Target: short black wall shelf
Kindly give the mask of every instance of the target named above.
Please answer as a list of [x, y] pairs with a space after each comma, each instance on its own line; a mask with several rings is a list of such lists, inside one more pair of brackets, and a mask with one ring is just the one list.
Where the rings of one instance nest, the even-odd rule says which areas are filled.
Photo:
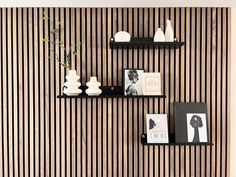
[[205, 143], [200, 143], [202, 142], [198, 143], [176, 143], [174, 139], [174, 134], [170, 134], [169, 137], [169, 143], [147, 143], [147, 136], [146, 134], [142, 134], [141, 137], [141, 142], [143, 145], [150, 146], [167, 146], [169, 145], [176, 146], [174, 145], [179, 146], [203, 146], [208, 145], [212, 146], [214, 144], [209, 142]]
[[80, 95], [76, 96], [68, 96], [64, 94], [62, 95], [58, 95], [57, 98], [166, 98], [166, 96], [164, 95], [140, 95], [132, 96], [124, 95], [124, 91], [122, 86], [101, 86], [100, 89], [102, 90], [102, 94], [98, 96], [88, 96], [85, 92], [85, 90], [88, 88], [85, 86], [81, 86], [80, 89], [82, 89], [83, 92]]
[[142, 48], [151, 48], [168, 49], [173, 48], [177, 49], [184, 45], [186, 43], [184, 42], [153, 42], [153, 38], [131, 38], [130, 42], [115, 42], [113, 37], [112, 39], [111, 37], [110, 42], [110, 48], [113, 49], [117, 49], [122, 48], [120, 49], [131, 48], [137, 48], [135, 49]]

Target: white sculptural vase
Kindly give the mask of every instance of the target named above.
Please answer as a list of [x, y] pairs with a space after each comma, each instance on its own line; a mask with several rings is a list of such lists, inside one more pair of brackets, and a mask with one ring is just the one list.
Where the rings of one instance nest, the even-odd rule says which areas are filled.
[[82, 85], [81, 84], [78, 80], [81, 78], [77, 75], [76, 74], [76, 70], [69, 70], [69, 74], [66, 77], [66, 82], [64, 84], [64, 88], [63, 93], [69, 96], [80, 95], [78, 94], [82, 93], [82, 90], [78, 88]]
[[91, 96], [94, 95], [92, 96], [97, 96], [101, 94], [102, 92], [102, 90], [98, 88], [101, 86], [101, 83], [97, 81], [97, 77], [90, 77], [90, 81], [85, 84], [88, 86], [88, 90], [87, 88], [85, 92], [87, 92], [85, 93]]
[[162, 28], [158, 28], [158, 29], [154, 36], [154, 42], [165, 42], [165, 36], [162, 30], [160, 29]]
[[165, 41], [168, 42], [174, 42], [174, 35], [173, 30], [171, 26], [171, 21], [169, 20], [167, 20], [167, 24], [165, 34]]
[[115, 40], [115, 42], [130, 42], [130, 40], [131, 38], [129, 33], [125, 31], [120, 31], [116, 33], [114, 38]]

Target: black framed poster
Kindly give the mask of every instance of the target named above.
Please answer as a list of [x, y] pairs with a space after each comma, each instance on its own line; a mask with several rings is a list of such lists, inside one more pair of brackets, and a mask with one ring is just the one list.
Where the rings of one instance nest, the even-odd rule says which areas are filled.
[[205, 143], [209, 141], [208, 132], [208, 125], [207, 108], [207, 104], [205, 103], [174, 103], [174, 107], [175, 125], [175, 141], [178, 143]]

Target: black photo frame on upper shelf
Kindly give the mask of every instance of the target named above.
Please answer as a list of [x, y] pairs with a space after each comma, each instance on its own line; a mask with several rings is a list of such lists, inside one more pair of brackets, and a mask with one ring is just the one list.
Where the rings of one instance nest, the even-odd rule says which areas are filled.
[[175, 125], [175, 142], [178, 143], [197, 143], [195, 144], [202, 143], [207, 143], [209, 142], [208, 123], [207, 108], [207, 104], [205, 103], [174, 103], [174, 107]]

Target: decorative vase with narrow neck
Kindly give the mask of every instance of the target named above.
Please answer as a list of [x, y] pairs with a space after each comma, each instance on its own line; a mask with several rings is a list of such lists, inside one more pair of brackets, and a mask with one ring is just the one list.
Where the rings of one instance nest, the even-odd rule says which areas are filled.
[[102, 90], [98, 88], [101, 86], [101, 83], [97, 81], [97, 77], [90, 77], [90, 81], [85, 84], [88, 86], [88, 90], [87, 88], [85, 92], [87, 93], [85, 94], [88, 94], [90, 96], [97, 96], [101, 94], [102, 92]]
[[69, 96], [73, 96], [78, 95], [83, 92], [82, 91], [82, 90], [78, 88], [82, 85], [81, 84], [78, 80], [81, 78], [77, 75], [76, 74], [76, 70], [69, 70], [69, 74], [66, 77], [66, 82], [64, 84], [64, 88], [63, 93]]
[[165, 41], [168, 42], [174, 42], [174, 35], [173, 30], [171, 26], [171, 21], [169, 20], [167, 20], [167, 24], [165, 34]]

